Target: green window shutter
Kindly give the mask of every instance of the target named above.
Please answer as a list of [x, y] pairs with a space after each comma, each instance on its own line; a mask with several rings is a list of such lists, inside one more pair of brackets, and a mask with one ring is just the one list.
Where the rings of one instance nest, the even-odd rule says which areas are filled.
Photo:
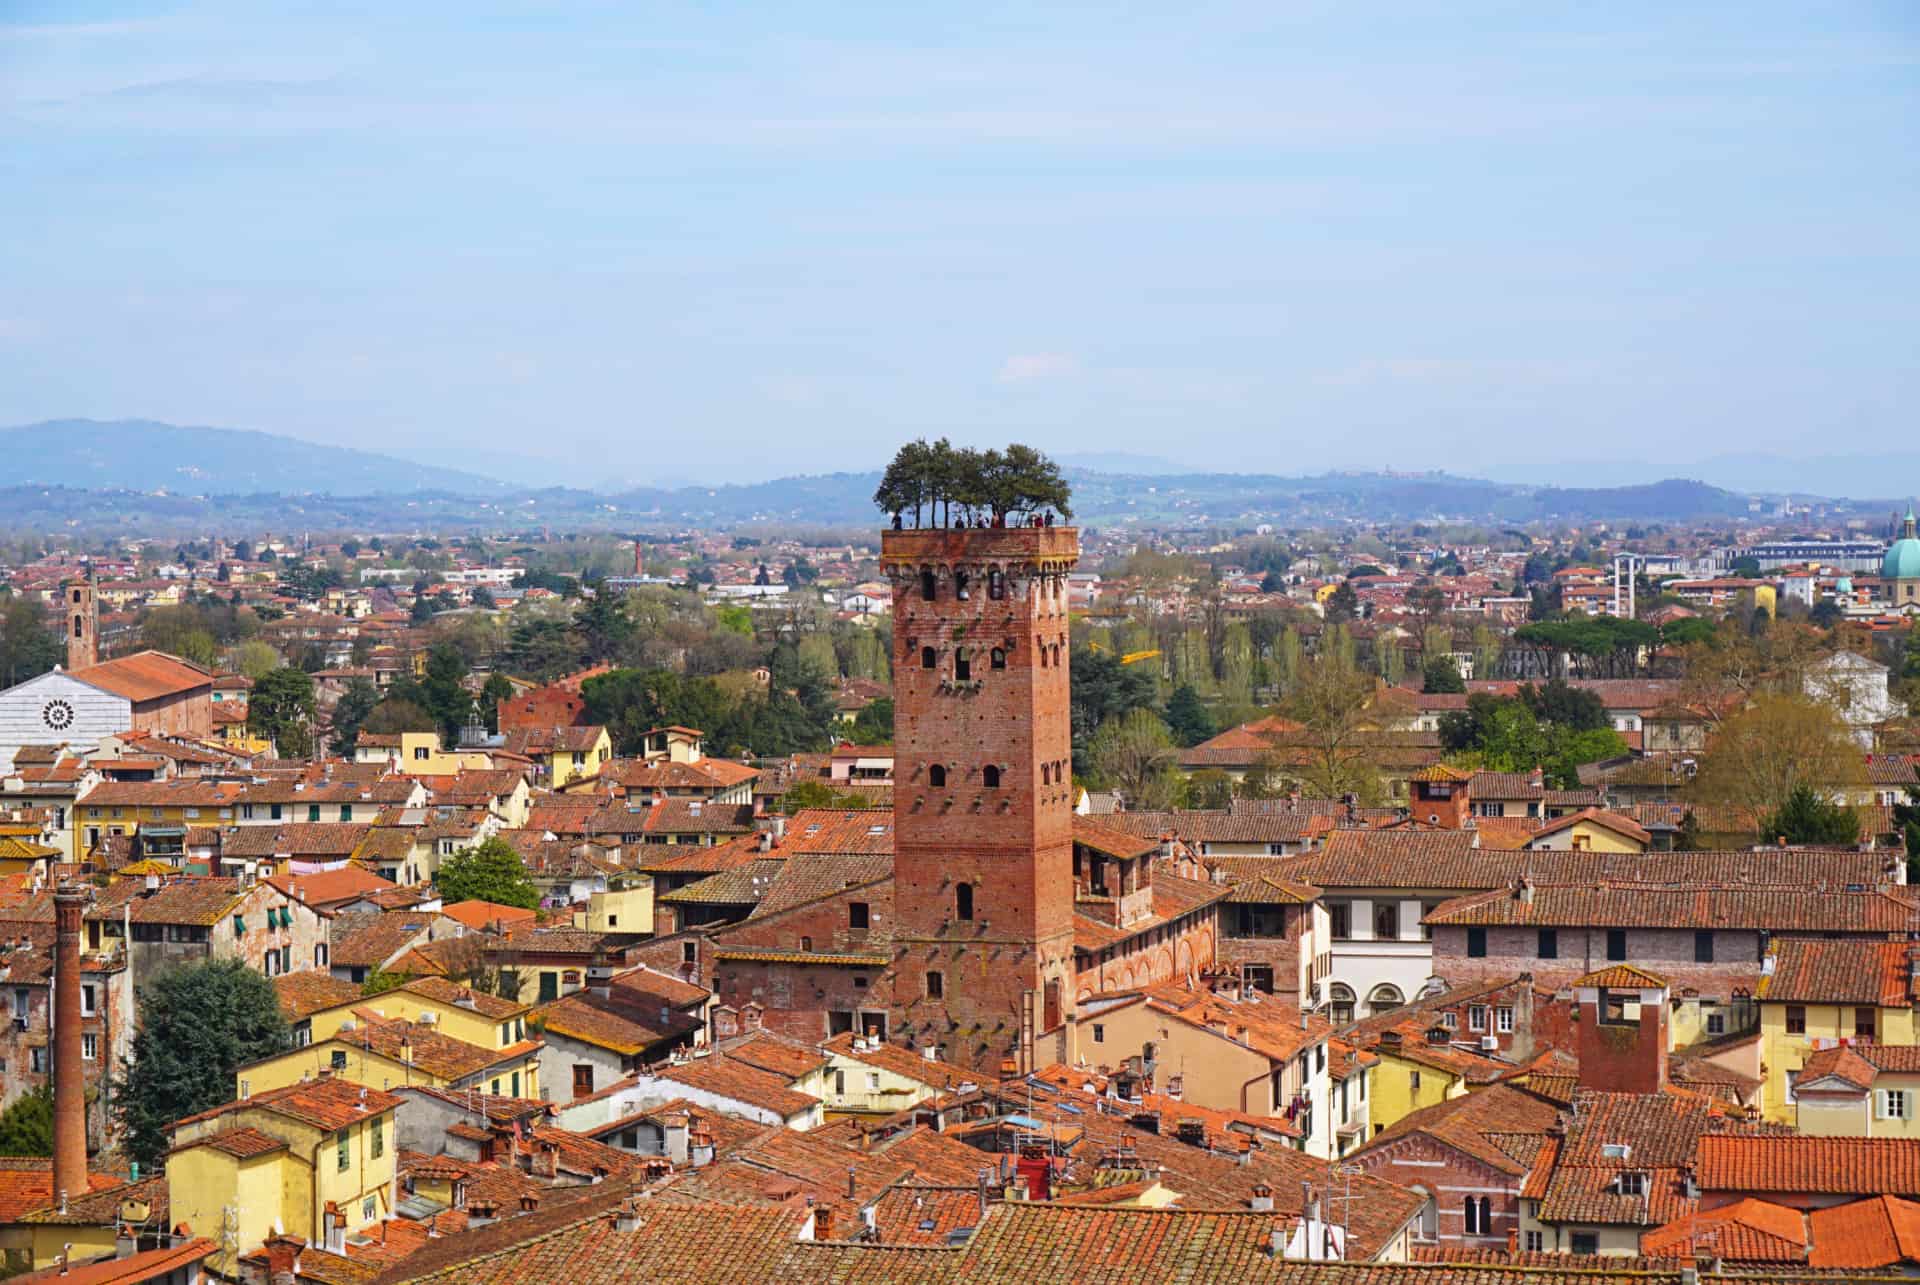
[[243, 916], [236, 913], [233, 917], [233, 930], [236, 936], [243, 935], [245, 931], [245, 924]]

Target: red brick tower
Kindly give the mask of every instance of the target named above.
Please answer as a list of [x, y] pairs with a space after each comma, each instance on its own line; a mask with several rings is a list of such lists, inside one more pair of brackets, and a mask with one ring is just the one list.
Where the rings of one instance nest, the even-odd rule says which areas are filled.
[[71, 672], [93, 666], [98, 660], [98, 616], [93, 572], [90, 566], [84, 577], [67, 583], [64, 587], [67, 620], [66, 637], [66, 671]]
[[1034, 1046], [1062, 1028], [1074, 993], [1071, 757], [1066, 576], [1078, 559], [1078, 532], [1066, 527], [891, 530], [883, 535], [883, 564], [892, 584], [894, 608], [895, 791], [895, 947], [891, 1031], [895, 1040], [942, 1049], [946, 1058], [997, 1073], [1003, 1058], [1014, 1057], [1023, 1071], [1035, 1063]]
[[53, 1184], [56, 1201], [65, 1193], [77, 1197], [89, 1191], [82, 1038], [80, 941], [83, 912], [89, 898], [84, 887], [63, 882], [55, 892], [56, 931], [53, 1003]]

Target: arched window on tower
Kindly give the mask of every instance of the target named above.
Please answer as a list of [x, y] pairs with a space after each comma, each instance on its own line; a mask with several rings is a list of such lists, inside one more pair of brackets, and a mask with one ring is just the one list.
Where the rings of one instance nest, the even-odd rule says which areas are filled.
[[971, 883], [963, 882], [956, 885], [955, 902], [956, 919], [970, 922], [974, 917], [974, 889]]
[[928, 768], [928, 777], [929, 785], [934, 788], [945, 788], [947, 781], [947, 772], [944, 765], [935, 763]]
[[990, 599], [997, 600], [1004, 599], [1006, 595], [1005, 579], [1003, 573], [997, 568], [991, 568], [988, 573], [988, 587]]
[[1043, 763], [1041, 766], [1041, 777], [1043, 785], [1051, 784], [1052, 769], [1050, 763]]
[[984, 787], [991, 789], [1001, 787], [1001, 771], [998, 766], [989, 764], [982, 768], [982, 782]]
[[1043, 643], [1038, 650], [1038, 658], [1040, 667], [1045, 668], [1049, 666], [1049, 660], [1048, 649]]
[[930, 646], [921, 648], [921, 668], [926, 669], [933, 669], [937, 667], [938, 661], [936, 650]]
[[961, 601], [969, 600], [969, 575], [964, 571], [956, 571], [954, 576], [956, 591], [956, 598]]
[[937, 597], [937, 582], [934, 572], [930, 570], [923, 570], [920, 579], [920, 590], [923, 600], [934, 601]]
[[1006, 666], [1006, 653], [1004, 649], [996, 647], [990, 650], [990, 667], [994, 670], [1004, 670]]
[[971, 675], [969, 652], [964, 648], [957, 648], [955, 652], [955, 681], [964, 682], [970, 681]]

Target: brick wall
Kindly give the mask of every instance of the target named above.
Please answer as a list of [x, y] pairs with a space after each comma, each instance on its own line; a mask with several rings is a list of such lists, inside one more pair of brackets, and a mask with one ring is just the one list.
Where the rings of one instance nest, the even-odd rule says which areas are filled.
[[1103, 962], [1096, 956], [1091, 964], [1076, 975], [1076, 999], [1082, 1000], [1099, 993], [1137, 989], [1169, 981], [1185, 981], [1215, 967], [1217, 932], [1214, 907], [1208, 907], [1150, 934], [1148, 940], [1129, 952], [1116, 949], [1113, 960]]
[[499, 729], [502, 733], [518, 729], [540, 729], [578, 725], [584, 722], [584, 699], [578, 694], [556, 686], [535, 690], [499, 704]]
[[[1540, 959], [1537, 928], [1487, 927], [1485, 957], [1468, 957], [1468, 928], [1450, 925], [1436, 925], [1433, 942], [1433, 972], [1455, 986], [1485, 985], [1528, 971], [1541, 989], [1565, 990], [1575, 979], [1609, 965], [1606, 929], [1561, 928], [1557, 932], [1557, 959]], [[1747, 929], [1713, 931], [1714, 963], [1696, 963], [1694, 930], [1665, 928], [1630, 928], [1626, 930], [1626, 961], [1666, 978], [1676, 992], [1692, 986], [1705, 998], [1726, 999], [1736, 986], [1751, 987], [1760, 967], [1760, 937]]]
[[[1434, 1218], [1416, 1217], [1414, 1231], [1417, 1242], [1467, 1248], [1505, 1248], [1509, 1232], [1518, 1232], [1520, 1225], [1519, 1193], [1521, 1178], [1503, 1173], [1424, 1134], [1411, 1133], [1349, 1157], [1372, 1175], [1417, 1191], [1434, 1199]], [[1486, 1200], [1490, 1231], [1484, 1234], [1467, 1232], [1466, 1199]], [[1423, 1233], [1428, 1226], [1437, 1227], [1437, 1240]]]
[[[945, 1045], [952, 1060], [989, 1068], [1019, 1051], [1023, 1007], [1030, 1004], [1035, 1031], [1067, 1017], [1074, 997], [1067, 574], [1078, 557], [1078, 532], [1065, 528], [888, 531], [883, 537], [883, 561], [894, 597], [896, 997], [895, 1036]], [[972, 917], [961, 918], [958, 884], [972, 887]], [[928, 973], [940, 973], [939, 997], [929, 997]]]

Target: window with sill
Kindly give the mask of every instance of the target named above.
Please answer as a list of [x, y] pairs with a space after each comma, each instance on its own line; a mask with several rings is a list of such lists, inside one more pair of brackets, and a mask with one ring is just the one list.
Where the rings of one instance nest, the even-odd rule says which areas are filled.
[[972, 883], [962, 882], [956, 886], [955, 897], [955, 911], [957, 919], [965, 921], [974, 919], [974, 889]]
[[1609, 929], [1606, 936], [1606, 958], [1611, 962], [1624, 962], [1627, 958], [1627, 932], [1621, 929]]
[[1856, 1040], [1870, 1042], [1875, 1038], [1876, 1026], [1876, 1009], [1869, 1007], [1861, 1007], [1855, 1009], [1854, 1024], [1854, 1035]]
[[1467, 953], [1470, 958], [1485, 958], [1487, 954], [1487, 936], [1485, 927], [1468, 927], [1467, 932]]
[[944, 997], [944, 977], [942, 972], [929, 970], [926, 974], [926, 993], [928, 998], [937, 999]]
[[1477, 1033], [1486, 1030], [1486, 1007], [1482, 1005], [1471, 1005], [1468, 1011], [1468, 1029]]
[[971, 668], [969, 652], [964, 648], [955, 648], [955, 671], [954, 676], [956, 682], [966, 682], [971, 681]]
[[1503, 1006], [1495, 1008], [1496, 1031], [1503, 1033], [1511, 1033], [1514, 1029], [1514, 1010], [1510, 1007]]
[[995, 765], [988, 765], [982, 768], [982, 784], [984, 788], [995, 789], [1001, 787], [1001, 769]]
[[860, 901], [848, 902], [849, 928], [853, 930], [865, 930], [869, 928], [870, 920], [870, 909], [868, 903]]
[[1375, 938], [1385, 940], [1397, 939], [1399, 935], [1399, 907], [1394, 903], [1375, 904], [1373, 915], [1373, 928]]
[[1806, 1030], [1806, 1009], [1802, 1006], [1787, 1006], [1785, 1018], [1785, 1029], [1788, 1034], [1804, 1034]]
[[1571, 1252], [1576, 1255], [1594, 1255], [1598, 1253], [1598, 1240], [1597, 1233], [1581, 1232], [1572, 1232], [1570, 1240]]
[[928, 787], [937, 789], [946, 787], [947, 782], [947, 770], [945, 766], [940, 764], [933, 764], [928, 767]]
[[990, 669], [995, 670], [1006, 670], [1006, 653], [1004, 649], [996, 647], [990, 650]]
[[932, 647], [922, 647], [921, 652], [921, 667], [926, 670], [937, 669], [938, 663], [937, 651]]

